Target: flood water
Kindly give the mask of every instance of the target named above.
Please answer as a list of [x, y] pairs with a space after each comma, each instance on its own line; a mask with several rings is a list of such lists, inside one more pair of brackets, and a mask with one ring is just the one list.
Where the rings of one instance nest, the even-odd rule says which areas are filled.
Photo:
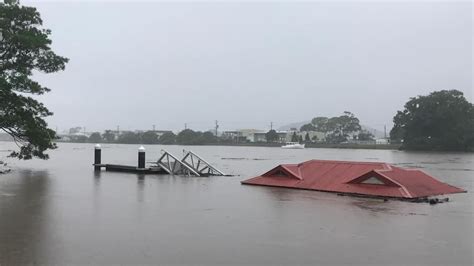
[[[0, 265], [23, 264], [95, 264], [216, 265], [473, 265], [474, 217], [473, 203], [474, 155], [459, 153], [432, 153], [373, 150], [319, 149], [285, 150], [278, 148], [246, 147], [196, 146], [191, 147], [147, 145], [147, 161], [156, 160], [163, 148], [181, 157], [183, 148], [192, 150], [232, 177], [182, 177], [163, 175], [147, 175], [143, 180], [135, 174], [103, 172], [93, 173], [93, 144], [64, 144], [50, 153], [51, 159], [47, 161], [35, 160], [23, 162], [9, 159], [12, 173], [0, 176]], [[372, 161], [383, 161], [406, 167], [421, 168], [443, 181], [470, 191], [462, 194], [449, 195], [450, 202], [436, 205], [337, 196], [330, 193], [241, 185], [240, 181], [260, 174], [281, 163], [296, 163], [311, 159], [326, 159]], [[136, 164], [138, 145], [103, 144], [102, 163]], [[0, 161], [6, 154], [5, 150], [14, 147], [12, 143], [0, 142]]]

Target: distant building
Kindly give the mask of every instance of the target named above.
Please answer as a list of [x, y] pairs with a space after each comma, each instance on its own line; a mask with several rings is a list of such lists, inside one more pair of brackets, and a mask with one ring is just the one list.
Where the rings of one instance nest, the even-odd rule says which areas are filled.
[[385, 138], [381, 138], [383, 139], [377, 139], [375, 140], [376, 144], [385, 145], [390, 144], [390, 140]]
[[246, 141], [253, 142], [255, 142], [255, 139], [254, 134], [259, 133], [264, 133], [265, 135], [265, 131], [256, 129], [239, 129], [238, 132], [240, 132], [240, 137], [246, 139]]
[[89, 136], [93, 133], [89, 132], [76, 132], [78, 133], [70, 134], [70, 136], [79, 137], [88, 137], [86, 138], [91, 137]]
[[292, 132], [284, 131], [277, 131], [277, 135], [278, 133], [279, 138], [278, 142], [283, 143], [291, 141]]
[[221, 135], [221, 138], [225, 140], [227, 140], [231, 142], [245, 142], [247, 141], [246, 138], [243, 138], [241, 132], [237, 131], [223, 131]]
[[266, 142], [266, 133], [262, 132], [257, 132], [253, 134], [253, 142]]
[[225, 139], [233, 139], [238, 137], [242, 134], [238, 131], [223, 131], [221, 137]]
[[[278, 136], [278, 140], [276, 142], [282, 143], [287, 142], [291, 140], [291, 134], [290, 134], [286, 131], [279, 131], [277, 132]], [[267, 142], [266, 136], [267, 132], [259, 132], [253, 134], [254, 138], [254, 142]], [[288, 136], [290, 136], [289, 138], [288, 140]]]

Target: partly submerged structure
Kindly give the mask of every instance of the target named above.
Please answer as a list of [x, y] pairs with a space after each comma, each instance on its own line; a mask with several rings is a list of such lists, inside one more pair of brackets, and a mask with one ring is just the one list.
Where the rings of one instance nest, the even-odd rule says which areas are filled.
[[465, 190], [440, 182], [431, 176], [420, 170], [412, 169], [404, 169], [386, 163], [368, 162], [332, 161], [322, 160], [312, 160], [297, 164], [284, 164], [276, 167], [260, 176], [243, 181], [242, 184], [280, 187], [322, 191], [364, 196], [377, 197], [407, 199], [416, 199], [439, 195], [466, 192]]
[[156, 162], [152, 163], [152, 166], [146, 166], [145, 155], [145, 149], [142, 145], [138, 150], [138, 166], [110, 164], [101, 164], [101, 148], [100, 144], [95, 145], [94, 160], [94, 167], [95, 171], [100, 172], [103, 167], [106, 171], [129, 172], [143, 174], [160, 174], [181, 175], [202, 177], [209, 176], [225, 176], [225, 174], [191, 151], [187, 151], [183, 150], [184, 155], [182, 159], [180, 160], [169, 152], [162, 150], [162, 155]]

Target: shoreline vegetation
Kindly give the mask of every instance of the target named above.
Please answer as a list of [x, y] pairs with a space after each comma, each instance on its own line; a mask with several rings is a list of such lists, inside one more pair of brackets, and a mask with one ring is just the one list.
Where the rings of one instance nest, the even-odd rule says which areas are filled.
[[197, 131], [187, 128], [176, 134], [169, 130], [128, 131], [106, 130], [102, 133], [94, 132], [87, 134], [83, 128], [79, 127], [71, 128], [68, 134], [57, 136], [56, 142], [99, 143], [146, 144], [211, 145], [234, 146], [278, 147], [287, 142], [297, 142], [303, 144], [308, 148], [377, 149], [421, 151], [447, 151], [474, 152], [474, 106], [465, 99], [462, 92], [455, 90], [444, 90], [433, 92], [427, 96], [420, 96], [412, 98], [405, 105], [405, 109], [397, 113], [394, 118], [394, 125], [389, 135], [382, 138], [377, 138], [370, 132], [362, 128], [360, 121], [354, 114], [345, 110], [342, 115], [331, 117], [314, 117], [311, 122], [303, 125], [299, 128], [291, 128], [285, 131], [278, 131], [271, 129], [267, 132], [258, 129], [226, 131], [218, 132], [218, 127], [212, 130], [204, 131]]
[[292, 142], [304, 144], [309, 148], [342, 148], [365, 149], [397, 149], [401, 146], [398, 144], [391, 144], [389, 138], [379, 139], [375, 139], [374, 135], [367, 131], [362, 129], [358, 118], [350, 112], [346, 111], [340, 116], [327, 118], [328, 117], [315, 117], [311, 123], [303, 125], [300, 129], [294, 128], [284, 131], [277, 131], [271, 128], [267, 133], [263, 130], [244, 130], [224, 131], [220, 132], [216, 129], [207, 131], [195, 131], [191, 129], [184, 129], [176, 134], [170, 130], [128, 131], [122, 131], [106, 130], [103, 132], [97, 132], [87, 133], [80, 127], [71, 128], [68, 134], [58, 135], [57, 142], [98, 143], [143, 144], [141, 145], [154, 144], [203, 145], [242, 146], [269, 147], [279, 147], [288, 142]]
[[[104, 141], [96, 142], [67, 141], [59, 141], [56, 143], [76, 143], [83, 144], [87, 143], [92, 144], [119, 144], [134, 145], [132, 144], [141, 145], [177, 145], [200, 146], [231, 146], [254, 147], [280, 147], [284, 144], [282, 143], [252, 142], [246, 143], [237, 143], [221, 142], [209, 143], [191, 144], [169, 143], [143, 143], [139, 142], [133, 143], [109, 142], [102, 142]], [[356, 144], [352, 143], [340, 144], [316, 143], [305, 143], [305, 148], [323, 148], [346, 149], [369, 149], [392, 150], [399, 150], [401, 145], [402, 144]], [[0, 140], [0, 142], [10, 142], [12, 141], [6, 140]]]
[[[285, 143], [273, 143], [261, 142], [239, 143], [232, 143], [220, 142], [212, 143], [190, 144], [184, 144], [174, 143], [170, 144], [158, 143], [130, 143], [108, 142], [97, 142], [100, 144], [125, 144], [129, 145], [133, 144], [142, 145], [177, 145], [200, 146], [232, 146], [255, 147], [280, 147]], [[337, 144], [315, 143], [305, 143], [305, 148], [325, 148], [348, 149], [373, 149], [394, 150], [398, 150], [401, 145], [399, 144], [354, 144], [350, 143], [344, 144]], [[83, 142], [72, 142], [74, 141], [64, 142], [57, 142], [60, 143], [85, 143]], [[91, 141], [86, 143], [92, 143]]]
[[[404, 149], [402, 143], [396, 143], [394, 142], [386, 144], [379, 144], [375, 143], [371, 144], [345, 143], [302, 143], [305, 144], [305, 148], [318, 148], [341, 149], [359, 149], [382, 150], [395, 150], [411, 152], [451, 152], [470, 153], [474, 153], [474, 151], [470, 150], [442, 150], [433, 148], [431, 149]], [[194, 146], [230, 146], [253, 147], [281, 147], [284, 143], [255, 142], [238, 143], [224, 142], [202, 143], [158, 143], [149, 143], [137, 142], [133, 143], [111, 142], [91, 142], [69, 141], [59, 141], [56, 143], [79, 143], [102, 144], [106, 144], [149, 145], [162, 145], [166, 146], [171, 145]]]
[[[305, 148], [316, 149], [320, 148], [337, 149], [357, 149], [380, 150], [395, 150], [411, 152], [423, 151], [428, 152], [451, 152], [472, 153], [472, 151], [446, 150], [439, 150], [433, 149], [429, 150], [425, 149], [421, 150], [408, 150], [402, 149], [402, 143], [378, 144], [367, 144], [345, 143], [336, 144], [322, 143], [305, 143]], [[89, 144], [114, 144], [137, 145], [159, 145], [170, 146], [174, 145], [191, 146], [225, 146], [248, 147], [272, 147], [277, 148], [281, 147], [285, 143], [252, 142], [244, 143], [214, 142], [216, 143], [185, 144], [175, 143], [150, 143], [136, 142], [132, 143], [114, 142], [106, 142], [102, 141], [96, 142], [68, 141], [58, 141], [55, 143], [66, 143]], [[10, 140], [0, 140], [0, 142], [13, 142]]]
[[202, 145], [249, 146], [265, 146], [269, 147], [280, 146], [286, 142], [296, 142], [304, 144], [309, 148], [340, 148], [363, 149], [390, 149], [418, 151], [445, 151], [474, 152], [474, 107], [472, 103], [468, 102], [461, 91], [453, 90], [443, 90], [433, 92], [426, 96], [419, 96], [411, 98], [404, 106], [404, 110], [397, 112], [393, 119], [394, 125], [390, 132], [389, 136], [385, 135], [383, 139], [376, 139], [372, 133], [363, 129], [358, 118], [352, 112], [344, 111], [342, 115], [333, 117], [316, 117], [299, 128], [292, 128], [288, 131], [277, 132], [274, 128], [267, 132], [255, 131], [249, 138], [249, 132], [239, 131], [224, 131], [219, 135], [217, 129], [203, 132], [185, 129], [176, 134], [171, 131], [120, 131], [106, 130], [103, 134], [96, 132], [89, 135], [79, 133], [82, 127], [72, 128], [62, 141], [98, 143], [157, 144]]

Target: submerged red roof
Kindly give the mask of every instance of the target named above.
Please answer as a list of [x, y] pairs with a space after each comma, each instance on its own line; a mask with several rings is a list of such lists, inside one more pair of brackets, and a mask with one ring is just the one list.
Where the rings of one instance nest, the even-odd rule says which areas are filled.
[[467, 192], [458, 188], [441, 182], [420, 170], [400, 168], [386, 163], [315, 160], [311, 160], [298, 164], [286, 164], [280, 165], [267, 172], [262, 175], [243, 181], [242, 184], [271, 186], [315, 190], [322, 191], [374, 196], [402, 198], [418, 198], [445, 194]]

